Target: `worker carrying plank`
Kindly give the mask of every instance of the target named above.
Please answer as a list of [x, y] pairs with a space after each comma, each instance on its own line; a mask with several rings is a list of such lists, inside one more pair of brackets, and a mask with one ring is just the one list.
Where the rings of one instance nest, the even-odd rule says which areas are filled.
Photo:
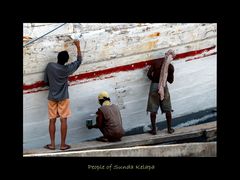
[[176, 55], [175, 54], [173, 50], [170, 50], [165, 53], [165, 55], [164, 59], [156, 59], [153, 63], [148, 71], [147, 75], [150, 80], [152, 81], [150, 87], [149, 95], [148, 99], [147, 112], [150, 112], [150, 116], [152, 128], [149, 132], [154, 135], [158, 134], [157, 133], [156, 124], [156, 115], [158, 111], [159, 107], [160, 107], [162, 113], [165, 113], [167, 121], [168, 133], [172, 133], [175, 131], [174, 130], [171, 126], [172, 120], [172, 116], [171, 112], [173, 111], [172, 109], [170, 95], [167, 84], [167, 82], [172, 83], [173, 83], [174, 79], [174, 67], [171, 63], [171, 62]]

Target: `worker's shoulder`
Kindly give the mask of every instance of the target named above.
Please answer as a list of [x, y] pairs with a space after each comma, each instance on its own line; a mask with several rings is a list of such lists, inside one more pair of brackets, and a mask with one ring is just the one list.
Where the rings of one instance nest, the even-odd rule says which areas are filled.
[[164, 59], [160, 58], [154, 60], [152, 65], [155, 67], [158, 67], [162, 65]]
[[115, 104], [113, 103], [110, 105], [117, 107], [119, 107]]
[[106, 106], [101, 106], [99, 109], [99, 110], [104, 109], [118, 108], [117, 109], [119, 108], [118, 105], [117, 105], [113, 103], [110, 104], [112, 105]]
[[119, 106], [115, 104], [112, 104], [112, 106], [113, 108], [118, 110], [119, 111], [120, 111]]
[[59, 63], [53, 62], [49, 62], [47, 65], [47, 67], [54, 66], [55, 66]]

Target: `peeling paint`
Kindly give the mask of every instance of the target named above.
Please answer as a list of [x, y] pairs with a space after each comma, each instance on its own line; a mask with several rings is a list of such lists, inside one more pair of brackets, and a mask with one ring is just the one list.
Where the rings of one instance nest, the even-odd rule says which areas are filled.
[[[120, 72], [125, 71], [129, 71], [143, 68], [150, 65], [153, 61], [154, 60], [151, 60], [147, 61], [143, 61], [141, 62], [128, 65], [116, 67], [98, 71], [88, 72], [82, 73], [78, 75], [71, 76], [69, 77], [69, 81], [71, 82], [79, 80], [86, 80], [86, 82], [94, 78], [98, 78], [104, 75]], [[194, 59], [198, 59], [199, 57], [195, 58], [193, 57], [200, 54], [200, 56], [203, 52], [207, 52], [214, 49], [216, 47], [214, 46], [212, 47], [196, 51], [192, 51], [176, 55], [175, 60], [182, 59], [188, 57], [189, 57], [189, 59], [185, 61], [189, 61]], [[36, 88], [40, 88], [44, 86], [44, 82], [42, 81], [35, 82], [37, 83], [26, 85], [28, 84], [24, 84], [23, 89], [26, 93], [37, 92], [36, 90]], [[210, 54], [207, 55], [209, 55], [215, 54], [214, 52]], [[34, 91], [31, 91], [31, 89], [35, 89]]]
[[157, 40], [155, 41], [148, 42], [147, 48], [145, 49], [150, 50], [151, 50], [155, 47], [157, 42], [159, 41]]
[[160, 36], [160, 32], [156, 32], [154, 33], [147, 36], [147, 37], [152, 38]]
[[[108, 60], [114, 57], [123, 58], [132, 56], [133, 59], [136, 54], [144, 53], [148, 50], [151, 55], [155, 51], [159, 51], [159, 58], [161, 55], [161, 51], [167, 48], [170, 48], [174, 46], [179, 46], [185, 44], [189, 47], [189, 51], [196, 49], [202, 49], [205, 47], [211, 47], [208, 45], [201, 45], [204, 47], [195, 48], [195, 44], [201, 43], [203, 39], [214, 42], [215, 40], [210, 38], [216, 37], [216, 26], [213, 24], [208, 24], [204, 26], [198, 24], [176, 25], [172, 28], [167, 24], [150, 24], [143, 26], [128, 29], [128, 33], [124, 34], [119, 33], [124, 29], [125, 26], [132, 27], [125, 24], [121, 27], [118, 23], [119, 28], [116, 29], [116, 34], [107, 33], [104, 29], [100, 29], [92, 31], [85, 31], [81, 41], [84, 63], [96, 63], [104, 60]], [[67, 46], [62, 44], [67, 43], [70, 56], [70, 61], [74, 60], [75, 55], [75, 47], [70, 42], [69, 36], [72, 34], [68, 31], [67, 34], [63, 28], [62, 34], [53, 35], [45, 37], [24, 50], [24, 70], [25, 74], [35, 73], [39, 73], [43, 72], [48, 62], [55, 61], [57, 51], [65, 50]], [[80, 28], [86, 28], [92, 26], [97, 27], [98, 24], [95, 25], [91, 24], [81, 24]], [[151, 38], [145, 38], [149, 35], [158, 35], [161, 31], [161, 35]], [[142, 32], [142, 28], [147, 29], [146, 32]], [[28, 52], [31, 52], [30, 56], [25, 56]], [[36, 62], [35, 68], [29, 64], [35, 64]], [[154, 42], [156, 37], [159, 42]], [[138, 57], [135, 57], [135, 61], [138, 61]], [[109, 25], [109, 27], [113, 27], [115, 25]], [[104, 49], [104, 45], [109, 48]], [[212, 33], [205, 33], [208, 31]], [[40, 36], [42, 33], [38, 32]]]

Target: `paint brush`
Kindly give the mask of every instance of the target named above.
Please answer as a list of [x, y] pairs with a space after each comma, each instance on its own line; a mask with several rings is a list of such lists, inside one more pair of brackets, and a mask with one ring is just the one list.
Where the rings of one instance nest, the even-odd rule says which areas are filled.
[[70, 35], [70, 38], [74, 40], [80, 40], [82, 36], [81, 32], [80, 34], [74, 34]]

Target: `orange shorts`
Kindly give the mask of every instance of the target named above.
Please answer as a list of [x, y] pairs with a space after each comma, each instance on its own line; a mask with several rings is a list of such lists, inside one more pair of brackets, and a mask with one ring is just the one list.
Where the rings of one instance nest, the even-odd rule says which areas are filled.
[[60, 101], [56, 101], [48, 100], [48, 111], [49, 119], [54, 119], [59, 117], [62, 118], [66, 118], [70, 117], [71, 113], [70, 107], [70, 103], [69, 99], [67, 99]]

